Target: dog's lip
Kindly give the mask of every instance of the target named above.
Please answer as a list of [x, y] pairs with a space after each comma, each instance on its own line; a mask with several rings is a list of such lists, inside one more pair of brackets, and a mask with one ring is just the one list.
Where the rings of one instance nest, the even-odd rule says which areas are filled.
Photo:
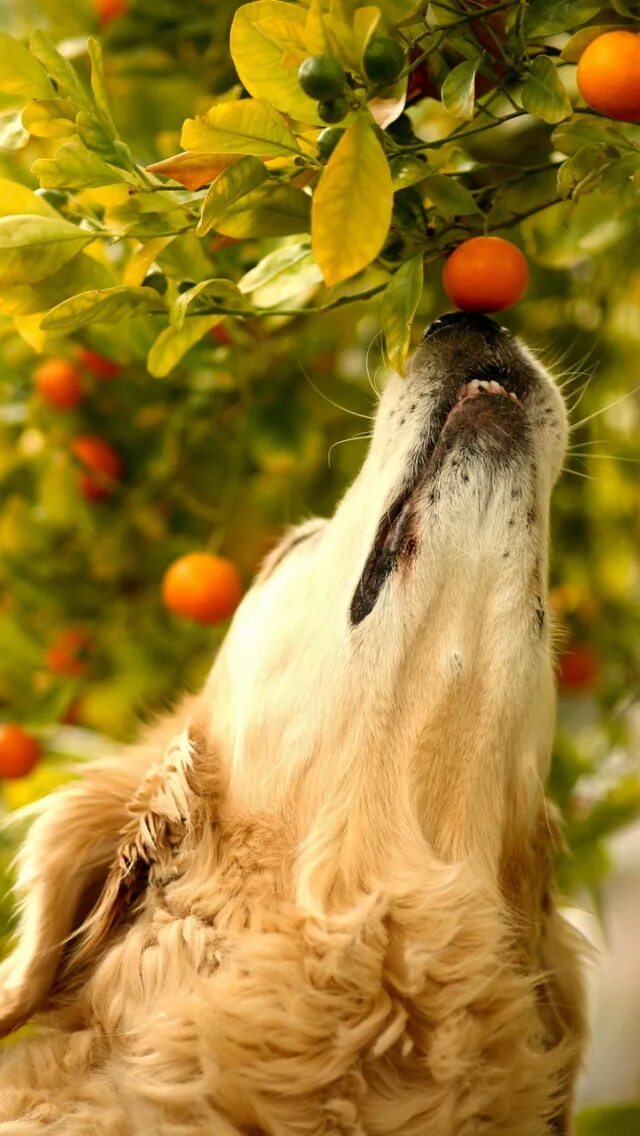
[[456, 416], [462, 411], [473, 413], [473, 401], [480, 400], [483, 405], [494, 399], [507, 400], [519, 415], [523, 412], [526, 393], [522, 383], [514, 383], [511, 374], [502, 381], [488, 375], [469, 377], [457, 390], [454, 401], [448, 400], [444, 403], [438, 416], [435, 433], [421, 453], [413, 476], [381, 517], [372, 546], [351, 603], [350, 616], [354, 625], [362, 621], [372, 610], [386, 580], [401, 559], [415, 547], [411, 529], [415, 498], [424, 485], [433, 455], [442, 436], [456, 424]]

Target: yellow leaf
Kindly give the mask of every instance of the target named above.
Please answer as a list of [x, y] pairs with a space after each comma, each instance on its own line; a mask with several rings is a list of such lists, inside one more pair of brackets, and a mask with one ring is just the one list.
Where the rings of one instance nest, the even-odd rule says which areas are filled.
[[177, 182], [194, 191], [210, 183], [225, 169], [238, 159], [236, 154], [197, 153], [185, 151], [148, 166], [146, 170], [160, 176], [170, 178]]
[[364, 53], [371, 38], [379, 25], [382, 13], [378, 7], [372, 6], [365, 6], [357, 10], [354, 15], [353, 24], [353, 29], [355, 38], [356, 48], [361, 69]]
[[304, 33], [304, 38], [307, 55], [320, 55], [330, 52], [331, 48], [324, 23], [324, 18], [321, 0], [312, 0], [307, 16]]
[[233, 101], [213, 106], [203, 117], [185, 120], [180, 143], [187, 149], [209, 153], [215, 151], [225, 154], [247, 154], [270, 157], [291, 154], [297, 155], [299, 151], [295, 138], [287, 126], [282, 116], [267, 102], [255, 99]]
[[316, 103], [303, 92], [298, 82], [297, 69], [303, 58], [309, 54], [306, 37], [308, 15], [301, 5], [286, 3], [281, 0], [258, 0], [240, 7], [235, 15], [230, 34], [231, 54], [240, 79], [253, 98], [264, 99], [281, 111], [307, 123], [320, 124]]
[[35, 194], [27, 187], [8, 179], [0, 178], [0, 217], [21, 214], [27, 214], [51, 217], [59, 217], [59, 213], [42, 197]]
[[173, 239], [173, 237], [160, 237], [152, 240], [138, 248], [129, 261], [124, 272], [123, 281], [125, 285], [134, 287], [141, 285], [151, 265]]
[[44, 350], [47, 334], [45, 330], [41, 329], [40, 324], [44, 314], [43, 312], [13, 317], [16, 329], [22, 337], [36, 352], [40, 353]]
[[123, 183], [91, 188], [80, 192], [78, 196], [81, 201], [86, 201], [96, 203], [105, 207], [109, 207], [126, 203], [130, 198], [129, 186]]
[[374, 133], [370, 119], [363, 116], [347, 129], [330, 158], [314, 194], [312, 210], [312, 246], [316, 260], [322, 271], [325, 282], [330, 286], [349, 278], [368, 265], [382, 249], [390, 225], [393, 201], [392, 179], [384, 152]]

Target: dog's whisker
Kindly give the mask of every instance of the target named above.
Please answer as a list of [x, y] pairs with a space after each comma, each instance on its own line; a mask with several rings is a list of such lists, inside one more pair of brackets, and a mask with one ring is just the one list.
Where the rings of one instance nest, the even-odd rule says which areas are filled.
[[305, 370], [303, 366], [299, 363], [300, 368], [306, 381], [318, 395], [335, 408], [355, 417], [370, 421], [375, 421], [375, 415], [370, 415], [359, 412], [339, 404], [327, 395], [315, 385]]
[[369, 440], [373, 437], [373, 433], [369, 431], [338, 440], [331, 445], [328, 451], [327, 458], [329, 468], [331, 468], [331, 455], [333, 450], [338, 446], [354, 441]]
[[623, 402], [637, 394], [640, 390], [640, 384], [633, 389], [577, 422], [571, 425], [570, 430], [574, 431], [601, 415], [612, 409]]

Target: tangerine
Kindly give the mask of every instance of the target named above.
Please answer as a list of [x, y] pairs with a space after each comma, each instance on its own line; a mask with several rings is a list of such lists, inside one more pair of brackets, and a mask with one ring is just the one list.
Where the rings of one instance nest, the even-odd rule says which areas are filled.
[[214, 624], [229, 618], [240, 601], [242, 590], [240, 577], [237, 567], [231, 560], [204, 552], [195, 552], [184, 555], [173, 562], [166, 571], [162, 585], [162, 596], [164, 604], [169, 611], [202, 624]]
[[628, 30], [621, 29], [607, 32], [595, 39], [587, 46], [580, 59], [577, 71], [577, 81], [580, 92], [588, 106], [613, 119], [635, 123], [640, 122], [640, 35]]
[[509, 241], [493, 236], [479, 236], [463, 242], [446, 260], [443, 275], [444, 290], [453, 303], [462, 310], [480, 312], [496, 312], [512, 306], [524, 295], [528, 284], [528, 266], [523, 253]]

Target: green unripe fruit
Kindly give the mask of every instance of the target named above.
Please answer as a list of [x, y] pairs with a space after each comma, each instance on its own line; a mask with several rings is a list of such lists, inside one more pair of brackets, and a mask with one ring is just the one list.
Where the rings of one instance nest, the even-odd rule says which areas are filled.
[[363, 65], [365, 74], [368, 80], [374, 83], [390, 83], [397, 79], [405, 64], [405, 54], [401, 45], [395, 40], [389, 37], [379, 37], [371, 40], [367, 46], [363, 58]]
[[317, 141], [317, 148], [319, 157], [326, 162], [330, 157], [344, 133], [344, 128], [334, 127], [326, 127], [319, 135]]
[[346, 81], [346, 75], [343, 67], [336, 57], [329, 55], [311, 56], [304, 60], [298, 71], [298, 78], [303, 91], [311, 98], [324, 101], [335, 100], [342, 94]]
[[318, 107], [318, 114], [321, 120], [330, 124], [339, 122], [343, 120], [349, 111], [349, 107], [345, 98], [341, 97], [332, 100], [319, 102]]

